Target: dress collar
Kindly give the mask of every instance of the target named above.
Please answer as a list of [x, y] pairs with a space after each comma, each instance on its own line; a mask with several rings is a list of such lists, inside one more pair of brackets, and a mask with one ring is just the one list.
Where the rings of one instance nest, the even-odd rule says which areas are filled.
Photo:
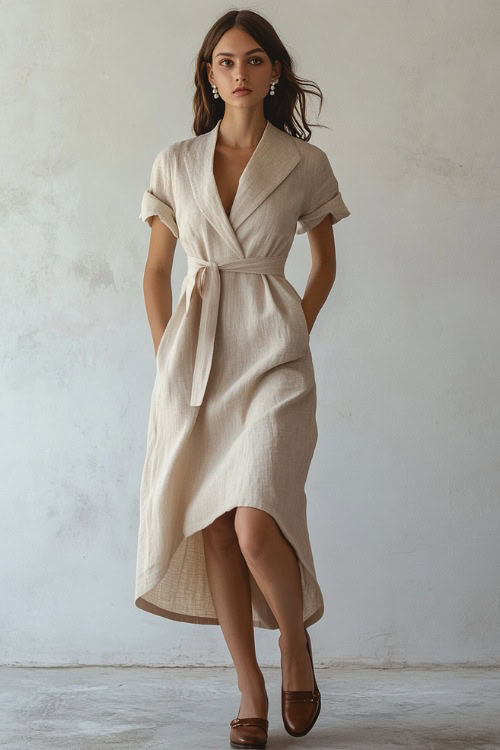
[[195, 199], [202, 213], [238, 257], [243, 258], [245, 254], [236, 234], [238, 229], [287, 176], [301, 159], [300, 151], [295, 142], [295, 138], [275, 126], [268, 120], [260, 140], [245, 168], [241, 176], [229, 216], [228, 217], [221, 202], [214, 175], [213, 166], [215, 150], [221, 119], [211, 130], [193, 139], [190, 150], [185, 154], [184, 159]]

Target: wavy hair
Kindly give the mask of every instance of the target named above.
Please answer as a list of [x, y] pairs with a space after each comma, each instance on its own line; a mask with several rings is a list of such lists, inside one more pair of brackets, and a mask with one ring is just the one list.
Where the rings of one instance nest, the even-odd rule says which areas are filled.
[[[205, 36], [196, 60], [195, 82], [195, 92], [193, 102], [194, 119], [193, 128], [196, 135], [200, 135], [211, 130], [224, 115], [225, 104], [222, 98], [215, 99], [208, 78], [207, 63], [212, 63], [213, 51], [224, 33], [233, 28], [239, 28], [248, 33], [265, 51], [273, 64], [279, 59], [281, 65], [281, 72], [274, 96], [266, 96], [264, 100], [264, 116], [275, 126], [293, 136], [309, 142], [311, 135], [310, 125], [306, 120], [306, 93], [320, 98], [319, 115], [323, 102], [323, 95], [319, 87], [312, 81], [298, 77], [294, 71], [294, 62], [271, 23], [261, 15], [251, 10], [230, 10], [217, 19]], [[326, 127], [320, 124], [312, 127]]]

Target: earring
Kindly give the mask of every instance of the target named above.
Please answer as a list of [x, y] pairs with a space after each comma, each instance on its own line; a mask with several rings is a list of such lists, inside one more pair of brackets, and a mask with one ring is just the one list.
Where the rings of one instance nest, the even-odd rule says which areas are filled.
[[276, 81], [272, 81], [271, 83], [270, 96], [275, 95], [275, 87], [279, 80], [280, 79], [276, 79]]
[[215, 84], [211, 84], [212, 86], [212, 91], [214, 98], [219, 98], [219, 93], [218, 95], [217, 87]]

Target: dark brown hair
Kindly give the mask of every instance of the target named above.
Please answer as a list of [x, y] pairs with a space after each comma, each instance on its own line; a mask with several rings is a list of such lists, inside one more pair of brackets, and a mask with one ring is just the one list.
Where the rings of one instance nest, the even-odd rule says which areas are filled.
[[[193, 104], [194, 116], [193, 129], [196, 135], [210, 131], [223, 116], [225, 104], [221, 97], [214, 99], [211, 85], [208, 80], [207, 62], [212, 63], [212, 52], [225, 32], [233, 28], [239, 28], [247, 32], [265, 51], [273, 64], [278, 59], [281, 64], [281, 72], [274, 96], [266, 96], [264, 100], [264, 116], [275, 126], [293, 136], [309, 141], [311, 137], [310, 125], [305, 119], [306, 101], [306, 93], [320, 97], [319, 115], [323, 101], [322, 92], [314, 82], [300, 78], [295, 74], [293, 60], [270, 22], [261, 15], [251, 10], [230, 10], [217, 19], [205, 36], [196, 60], [195, 89]], [[306, 88], [304, 84], [309, 84], [314, 88]]]

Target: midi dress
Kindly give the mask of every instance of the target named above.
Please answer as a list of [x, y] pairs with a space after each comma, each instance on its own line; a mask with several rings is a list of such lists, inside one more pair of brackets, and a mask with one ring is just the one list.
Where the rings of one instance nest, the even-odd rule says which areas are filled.
[[[299, 294], [284, 275], [284, 266], [295, 235], [311, 230], [328, 214], [333, 224], [349, 215], [327, 154], [315, 145], [288, 134], [267, 120], [264, 132], [240, 178], [229, 216], [222, 205], [213, 170], [215, 150], [221, 120], [208, 132], [169, 145], [154, 158], [149, 187], [142, 197], [140, 218], [150, 225], [156, 214], [182, 244], [188, 264], [176, 304], [158, 346], [140, 490], [135, 605], [144, 611], [173, 620], [201, 624], [219, 624], [207, 577], [202, 530], [234, 507], [255, 507], [270, 514], [297, 555], [303, 595], [303, 622], [306, 627], [321, 619], [325, 603], [316, 573], [308, 529], [305, 484], [317, 440], [315, 373], [310, 348], [310, 337]], [[249, 570], [253, 626], [266, 629], [278, 629], [278, 622]]]

